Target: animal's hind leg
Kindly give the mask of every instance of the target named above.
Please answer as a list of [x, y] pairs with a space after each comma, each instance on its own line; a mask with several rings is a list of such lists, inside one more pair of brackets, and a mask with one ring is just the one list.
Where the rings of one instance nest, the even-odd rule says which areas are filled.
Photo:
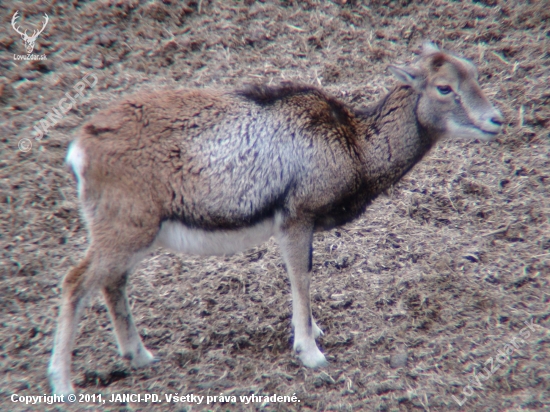
[[[100, 244], [93, 241], [83, 261], [69, 272], [63, 281], [63, 290], [61, 298], [61, 305], [50, 365], [48, 369], [48, 373], [53, 392], [57, 394], [66, 394], [75, 392], [71, 383], [71, 355], [78, 324], [84, 308], [91, 294], [99, 289], [103, 290], [110, 308], [120, 346], [130, 355], [137, 359], [138, 366], [151, 356], [143, 347], [131, 317], [124, 289], [128, 272], [134, 262], [137, 253], [146, 250], [153, 236], [129, 236], [125, 241], [115, 233], [104, 231], [105, 236]], [[141, 243], [136, 240], [132, 243], [127, 239], [140, 239]], [[112, 243], [107, 243], [106, 239], [112, 239]], [[120, 325], [125, 325], [123, 330]]]
[[48, 370], [48, 374], [53, 393], [61, 395], [75, 393], [71, 382], [70, 372], [72, 349], [77, 327], [83, 309], [93, 289], [87, 280], [90, 278], [91, 262], [89, 253], [77, 266], [70, 270], [63, 282], [61, 304], [57, 328], [54, 339], [54, 347]]
[[115, 330], [118, 345], [121, 356], [130, 360], [133, 367], [142, 367], [154, 361], [154, 356], [145, 348], [140, 337], [132, 316], [129, 305], [126, 290], [126, 286], [128, 278], [128, 272], [126, 272], [119, 278], [111, 281], [103, 287], [103, 292]]

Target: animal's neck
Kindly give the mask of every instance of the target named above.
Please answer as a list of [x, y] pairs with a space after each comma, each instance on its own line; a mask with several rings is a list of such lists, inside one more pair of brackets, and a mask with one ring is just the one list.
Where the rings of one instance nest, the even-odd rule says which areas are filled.
[[365, 128], [363, 132], [363, 150], [367, 160], [364, 164], [364, 174], [367, 190], [374, 196], [383, 191], [395, 183], [425, 155], [434, 143], [434, 135], [419, 124], [416, 115], [416, 107], [419, 96], [412, 88], [401, 86], [394, 89], [375, 106], [362, 112]]

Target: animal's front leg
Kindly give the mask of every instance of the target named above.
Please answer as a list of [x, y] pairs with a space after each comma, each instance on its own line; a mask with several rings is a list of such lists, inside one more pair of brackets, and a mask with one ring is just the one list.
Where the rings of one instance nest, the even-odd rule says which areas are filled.
[[[313, 335], [316, 340], [319, 336], [325, 335], [324, 334], [324, 333], [320, 327], [317, 324], [314, 318], [312, 316], [312, 321]], [[294, 321], [294, 319], [292, 319], [292, 327], [295, 328]]]
[[278, 236], [278, 241], [283, 258], [286, 264], [291, 284], [293, 312], [292, 321], [294, 328], [294, 349], [305, 366], [314, 368], [327, 365], [327, 361], [316, 345], [315, 338], [322, 333], [313, 320], [311, 315], [310, 292], [311, 268], [311, 258], [313, 226], [311, 222], [296, 221], [285, 223]]

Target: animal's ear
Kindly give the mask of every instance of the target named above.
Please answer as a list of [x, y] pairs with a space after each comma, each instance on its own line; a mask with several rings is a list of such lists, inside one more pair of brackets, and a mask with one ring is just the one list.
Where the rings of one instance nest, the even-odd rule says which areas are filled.
[[418, 69], [412, 66], [400, 66], [390, 65], [389, 69], [396, 78], [401, 82], [412, 87], [416, 87], [419, 81], [418, 77], [419, 73]]
[[427, 41], [423, 43], [422, 48], [422, 56], [427, 56], [440, 52], [440, 50], [434, 43], [430, 41]]

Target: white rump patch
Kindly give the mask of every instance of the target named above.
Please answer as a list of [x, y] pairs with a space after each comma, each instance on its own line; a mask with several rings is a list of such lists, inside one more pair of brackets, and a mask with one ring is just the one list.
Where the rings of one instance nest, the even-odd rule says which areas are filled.
[[155, 241], [156, 244], [182, 253], [201, 255], [228, 255], [240, 252], [261, 244], [273, 236], [278, 228], [279, 222], [278, 216], [274, 218], [266, 219], [253, 226], [234, 230], [218, 230], [210, 231], [190, 228], [177, 221], [167, 221], [163, 223]]
[[66, 161], [71, 167], [76, 176], [78, 184], [78, 194], [80, 198], [83, 191], [83, 181], [82, 177], [85, 160], [85, 156], [84, 152], [77, 142], [72, 142], [69, 147], [66, 158]]

